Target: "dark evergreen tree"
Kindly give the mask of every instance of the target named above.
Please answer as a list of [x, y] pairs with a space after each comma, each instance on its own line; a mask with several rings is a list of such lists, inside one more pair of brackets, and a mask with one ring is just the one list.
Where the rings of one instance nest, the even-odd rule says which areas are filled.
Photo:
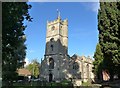
[[96, 47], [96, 50], [94, 54], [94, 59], [95, 59], [93, 63], [94, 67], [93, 72], [95, 73], [93, 74], [97, 74], [96, 75], [99, 80], [102, 80], [102, 67], [103, 57], [103, 53], [102, 53], [100, 44], [98, 43]]
[[[28, 12], [28, 9], [32, 8], [31, 7], [31, 5], [29, 5], [25, 2], [3, 2], [2, 5], [2, 35], [3, 33], [2, 38], [2, 74], [3, 86], [4, 84], [6, 85], [10, 85], [8, 84], [12, 85], [12, 81], [16, 79], [17, 75], [16, 70], [22, 66], [23, 66], [26, 53], [26, 47], [24, 43], [26, 39], [25, 36], [24, 31], [26, 27], [23, 23], [24, 19], [29, 20], [27, 21], [31, 21], [31, 18]], [[9, 82], [7, 83], [4, 82]]]
[[112, 80], [114, 75], [115, 74], [117, 73], [118, 75], [118, 69], [117, 69], [120, 65], [120, 58], [119, 56], [120, 50], [119, 46], [120, 47], [119, 29], [119, 24], [120, 26], [118, 18], [119, 16], [119, 11], [120, 11], [118, 7], [119, 5], [119, 3], [117, 2], [100, 2], [100, 8], [98, 16], [98, 22], [99, 38], [99, 43], [100, 43], [103, 54], [103, 59], [104, 57], [103, 64], [103, 69], [105, 69], [109, 70], [110, 75], [110, 79]]
[[117, 63], [119, 64], [118, 64], [117, 65], [117, 72], [119, 79], [120, 79], [120, 2], [117, 2], [117, 15], [118, 27], [118, 40], [119, 38], [118, 47], [118, 57], [119, 59], [117, 59]]

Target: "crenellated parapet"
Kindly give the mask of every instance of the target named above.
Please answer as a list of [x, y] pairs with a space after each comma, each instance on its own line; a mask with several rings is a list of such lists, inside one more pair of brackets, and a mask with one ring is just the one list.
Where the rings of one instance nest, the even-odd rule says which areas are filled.
[[69, 26], [68, 25], [68, 19], [63, 20], [59, 19], [57, 19], [53, 21], [47, 21], [47, 24], [48, 26], [60, 23], [61, 24]]

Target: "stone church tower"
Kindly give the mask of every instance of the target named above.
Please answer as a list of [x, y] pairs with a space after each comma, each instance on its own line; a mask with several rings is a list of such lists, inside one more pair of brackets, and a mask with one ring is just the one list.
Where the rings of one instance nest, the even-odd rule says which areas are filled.
[[67, 67], [66, 63], [67, 65], [69, 61], [68, 60], [68, 21], [67, 19], [63, 20], [61, 20], [60, 13], [61, 12], [58, 12], [58, 16], [56, 20], [48, 22], [47, 20], [47, 25], [46, 40], [46, 47], [45, 51], [44, 60], [42, 61], [41, 72], [41, 76], [45, 79], [50, 82], [51, 81], [61, 80], [65, 78], [66, 71], [68, 67]]
[[60, 15], [58, 15], [57, 19], [53, 21], [49, 22], [47, 22], [47, 26], [46, 41], [46, 48], [45, 55], [50, 56], [55, 55], [59, 56], [57, 55], [67, 55], [68, 53], [68, 23], [67, 19], [62, 21], [60, 17]]
[[45, 81], [51, 82], [52, 81], [61, 81], [65, 79], [69, 80], [73, 79], [75, 83], [74, 84], [78, 86], [78, 83], [80, 86], [82, 82], [85, 82], [89, 80], [94, 78], [92, 71], [93, 64], [92, 66], [93, 60], [87, 57], [81, 57], [75, 54], [71, 57], [68, 54], [68, 21], [67, 19], [63, 20], [61, 19], [59, 11], [58, 14], [57, 19], [56, 19], [53, 21], [47, 21], [46, 39], [46, 44], [45, 51], [44, 60], [41, 61], [40, 74], [40, 78]]

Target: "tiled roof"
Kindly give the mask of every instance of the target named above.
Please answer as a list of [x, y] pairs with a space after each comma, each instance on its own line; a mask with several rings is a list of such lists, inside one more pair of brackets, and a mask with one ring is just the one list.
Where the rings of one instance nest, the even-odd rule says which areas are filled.
[[17, 73], [20, 75], [25, 76], [30, 76], [31, 74], [31, 73], [28, 69], [22, 68], [23, 69], [18, 69]]

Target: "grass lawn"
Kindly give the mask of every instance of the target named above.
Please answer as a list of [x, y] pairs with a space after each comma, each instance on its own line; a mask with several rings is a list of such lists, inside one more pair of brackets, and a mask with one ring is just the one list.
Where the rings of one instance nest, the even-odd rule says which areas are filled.
[[91, 86], [93, 85], [89, 82], [84, 82], [83, 81], [82, 86]]
[[39, 85], [40, 87], [41, 88], [51, 88], [49, 87], [54, 88], [56, 88], [56, 86], [63, 87], [64, 85], [64, 88], [69, 86], [73, 86], [72, 85], [71, 83], [67, 81], [63, 81], [59, 83], [52, 82], [50, 83], [46, 82], [48, 83], [42, 82], [36, 81], [38, 82], [26, 82], [16, 83], [12, 84], [14, 85], [14, 88], [38, 88]]

